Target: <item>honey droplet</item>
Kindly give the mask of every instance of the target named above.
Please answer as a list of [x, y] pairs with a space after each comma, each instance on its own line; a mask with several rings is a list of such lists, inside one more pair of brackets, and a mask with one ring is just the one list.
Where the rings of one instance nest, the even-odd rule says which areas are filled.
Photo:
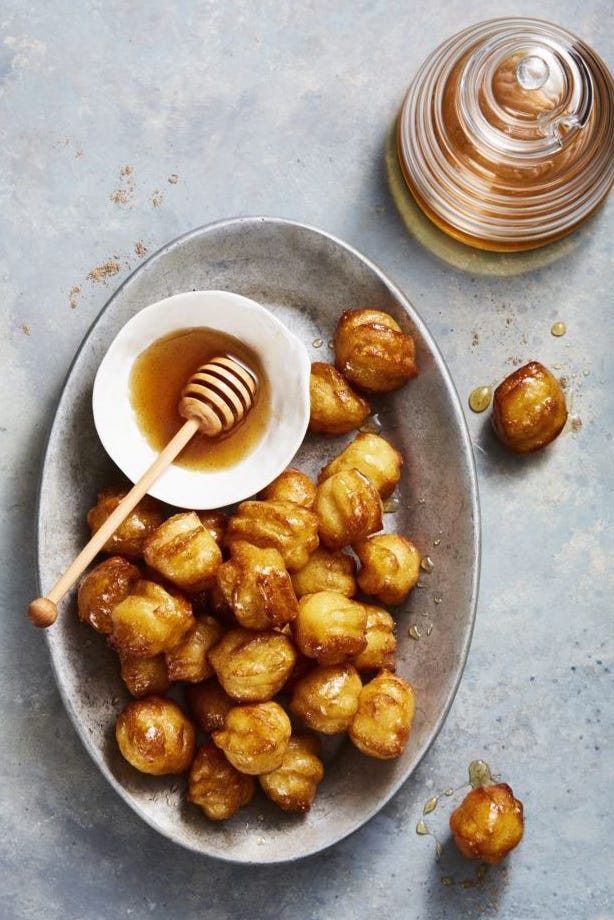
[[480, 413], [484, 411], [490, 406], [492, 398], [492, 387], [488, 386], [479, 386], [473, 390], [469, 396], [468, 402], [469, 406], [473, 412]]
[[421, 638], [421, 634], [418, 629], [418, 628], [414, 623], [409, 627], [408, 634], [412, 639], [418, 640]]
[[489, 786], [494, 784], [494, 780], [492, 774], [490, 766], [485, 761], [479, 760], [475, 760], [470, 763], [468, 768], [470, 785], [475, 789], [481, 787]]
[[415, 830], [418, 835], [427, 835], [430, 833], [428, 828], [425, 822], [421, 819], [417, 822]]
[[443, 601], [443, 596], [442, 594], [438, 594], [433, 597], [433, 600], [436, 605], [440, 605]]
[[553, 324], [550, 331], [552, 335], [556, 337], [560, 337], [564, 336], [567, 330], [566, 324], [564, 322], [560, 321]]
[[383, 506], [383, 510], [385, 514], [391, 513], [395, 513], [399, 509], [400, 505], [400, 499], [396, 496], [392, 496], [384, 501]]
[[312, 342], [312, 346], [317, 349], [322, 347], [323, 343], [323, 339], [317, 338]]
[[379, 434], [383, 427], [380, 417], [377, 413], [374, 413], [369, 416], [359, 430], [364, 433], [368, 433]]
[[434, 563], [431, 557], [427, 555], [427, 556], [422, 557], [420, 564], [422, 570], [427, 573], [431, 573], [434, 568]]
[[443, 876], [441, 879], [441, 884], [446, 887], [452, 886], [454, 884], [454, 880], [452, 877], [448, 876]]
[[439, 796], [434, 796], [425, 802], [423, 809], [423, 814], [428, 814], [434, 811], [437, 806], [439, 800]]

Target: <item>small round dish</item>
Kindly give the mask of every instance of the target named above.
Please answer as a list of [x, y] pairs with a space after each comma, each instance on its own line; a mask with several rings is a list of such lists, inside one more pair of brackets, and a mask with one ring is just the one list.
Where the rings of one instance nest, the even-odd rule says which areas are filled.
[[173, 506], [203, 510], [233, 504], [255, 494], [273, 480], [290, 462], [303, 441], [309, 420], [309, 386], [310, 360], [304, 344], [269, 311], [252, 299], [231, 292], [213, 290], [180, 293], [156, 302], [142, 309], [123, 326], [106, 352], [95, 377], [92, 401], [96, 430], [107, 453], [129, 479], [135, 482], [155, 460], [156, 454], [144, 436], [130, 401], [130, 377], [136, 358], [152, 343], [172, 332], [197, 327], [207, 327], [235, 337], [250, 347], [259, 359], [270, 384], [270, 420], [260, 439], [248, 453], [232, 466], [216, 470], [204, 470], [170, 465], [149, 490], [149, 494]]

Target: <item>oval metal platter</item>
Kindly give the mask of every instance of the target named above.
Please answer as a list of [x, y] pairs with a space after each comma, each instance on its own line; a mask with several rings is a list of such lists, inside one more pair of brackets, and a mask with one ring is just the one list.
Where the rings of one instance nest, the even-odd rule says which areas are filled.
[[[74, 593], [65, 599], [57, 622], [46, 634], [57, 683], [69, 716], [89, 753], [120, 796], [150, 825], [171, 840], [194, 851], [228, 861], [257, 864], [291, 861], [320, 851], [355, 831], [382, 808], [411, 774], [440, 730], [459, 683], [470, 644], [477, 599], [480, 545], [478, 496], [471, 444], [459, 400], [448, 371], [433, 338], [405, 295], [372, 263], [347, 244], [315, 228], [280, 219], [241, 218], [208, 225], [171, 242], [139, 267], [110, 299], [86, 337], [69, 372], [50, 433], [41, 479], [38, 516], [38, 560], [41, 589], [48, 590], [87, 541], [86, 514], [101, 487], [117, 480], [118, 473], [99, 443], [92, 420], [92, 385], [100, 360], [122, 325], [142, 307], [185, 290], [230, 290], [250, 297], [269, 308], [306, 343], [315, 362], [333, 359], [329, 346], [340, 312], [367, 306], [389, 312], [416, 341], [419, 376], [404, 388], [374, 403], [383, 434], [402, 452], [405, 461], [395, 510], [385, 515], [385, 530], [405, 533], [435, 565], [394, 614], [397, 621], [397, 671], [415, 686], [417, 709], [410, 741], [399, 759], [384, 761], [364, 757], [345, 737], [324, 744], [325, 775], [310, 813], [300, 816], [283, 813], [260, 793], [231, 820], [217, 825], [185, 800], [185, 777], [153, 777], [138, 773], [119, 755], [114, 736], [115, 719], [129, 698], [120, 676], [117, 658], [102, 637], [77, 620]], [[353, 437], [348, 436], [331, 438], [308, 436], [293, 464], [313, 476]], [[422, 638], [416, 642], [407, 631], [415, 623]]]

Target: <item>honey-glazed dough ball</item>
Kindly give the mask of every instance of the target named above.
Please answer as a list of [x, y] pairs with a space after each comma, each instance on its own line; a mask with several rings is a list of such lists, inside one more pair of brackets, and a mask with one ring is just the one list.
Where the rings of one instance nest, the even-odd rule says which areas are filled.
[[240, 504], [236, 514], [231, 518], [225, 538], [225, 544], [228, 548], [239, 539], [263, 548], [275, 548], [281, 553], [288, 571], [297, 571], [305, 565], [311, 553], [318, 546], [318, 519], [313, 512], [296, 503], [283, 500], [269, 501], [248, 500]]
[[328, 591], [317, 592], [300, 598], [298, 615], [293, 625], [293, 634], [296, 646], [307, 657], [316, 658], [319, 664], [326, 665], [339, 664], [347, 661], [365, 649], [367, 644], [366, 635], [367, 614], [363, 605], [343, 595]]
[[149, 536], [144, 547], [144, 558], [149, 566], [181, 589], [189, 593], [196, 593], [206, 590], [214, 583], [217, 570], [222, 561], [221, 550], [214, 538], [201, 522], [196, 512], [186, 512], [171, 516]]
[[343, 665], [317, 666], [296, 682], [289, 706], [290, 711], [302, 721], [309, 729], [325, 734], [336, 734], [348, 729], [357, 710], [362, 684], [358, 671], [350, 664]]
[[348, 731], [351, 740], [362, 753], [378, 759], [390, 759], [398, 756], [403, 752], [411, 731], [415, 708], [415, 701], [413, 689], [409, 683], [399, 676], [387, 670], [382, 670], [373, 680], [363, 686], [359, 696], [358, 707]]
[[293, 644], [287, 636], [279, 632], [263, 632], [239, 628], [229, 630], [209, 652], [209, 660], [214, 669], [219, 682], [228, 695], [239, 702], [261, 702], [269, 700], [281, 690], [291, 673], [296, 660], [296, 654]]
[[320, 742], [316, 735], [305, 733], [299, 733], [291, 736], [281, 764], [277, 769], [259, 777], [261, 787], [266, 795], [284, 811], [302, 813], [309, 811], [316, 795], [318, 785], [324, 775], [324, 766], [319, 758]]
[[227, 513], [218, 509], [213, 510], [202, 510], [196, 512], [201, 523], [210, 534], [218, 545], [222, 544], [224, 536], [230, 517]]
[[295, 592], [297, 597], [321, 591], [332, 591], [352, 598], [357, 591], [356, 572], [356, 562], [353, 556], [342, 550], [330, 551], [320, 545], [310, 556], [306, 565], [291, 576]]
[[129, 703], [119, 715], [116, 725], [116, 739], [122, 755], [134, 767], [141, 772], [154, 775], [177, 774], [187, 771], [193, 759], [195, 748], [195, 728], [181, 709], [174, 701], [157, 696], [149, 696]]
[[357, 543], [353, 547], [360, 560], [362, 565], [357, 578], [358, 584], [362, 591], [374, 597], [382, 603], [388, 605], [400, 605], [419, 580], [421, 556], [414, 544], [402, 535], [392, 533], [375, 535]]
[[166, 667], [166, 661], [163, 653], [150, 658], [136, 658], [129, 656], [120, 656], [121, 676], [131, 695], [136, 698], [152, 695], [163, 695], [170, 689], [171, 685]]
[[131, 593], [122, 601], [114, 607], [111, 615], [112, 623], [112, 631], [109, 640], [110, 645], [123, 656], [150, 658], [177, 645], [194, 623], [191, 605], [188, 600], [179, 593], [172, 593], [157, 583], [142, 578], [134, 587]]
[[516, 847], [522, 838], [524, 828], [522, 803], [515, 798], [510, 786], [504, 783], [476, 787], [469, 792], [461, 804], [450, 816], [449, 824], [456, 844], [462, 854], [469, 859], [477, 859], [490, 864], [498, 863], [510, 850]]
[[213, 739], [216, 745], [223, 750], [228, 760], [238, 771], [252, 775], [264, 774], [276, 769], [281, 765], [291, 734], [291, 725], [289, 717], [281, 706], [275, 702], [269, 702], [236, 706], [228, 712], [224, 728], [213, 733]]
[[256, 787], [255, 780], [250, 776], [237, 770], [230, 763], [224, 754], [212, 741], [198, 748], [189, 773], [187, 799], [200, 807], [208, 818], [215, 821], [227, 820], [237, 813], [241, 807], [249, 802], [253, 796]]
[[98, 633], [109, 634], [112, 629], [111, 612], [114, 606], [126, 597], [142, 576], [138, 567], [120, 556], [113, 556], [106, 559], [83, 576], [79, 583], [77, 595], [77, 606], [79, 619], [93, 627]]
[[352, 659], [351, 663], [359, 672], [368, 671], [378, 671], [382, 669], [394, 670], [395, 664], [395, 655], [397, 643], [395, 633], [395, 621], [389, 612], [381, 607], [368, 604], [363, 604], [367, 615], [365, 637], [366, 635], [366, 648]]
[[334, 337], [335, 365], [351, 384], [368, 392], [388, 392], [398, 388], [417, 375], [418, 371], [415, 361], [415, 345], [412, 336], [403, 333], [396, 321], [386, 313], [369, 308], [343, 312], [338, 322]]
[[287, 468], [263, 490], [260, 496], [261, 500], [284, 501], [289, 501], [311, 510], [315, 499], [316, 485], [304, 472], [294, 468]]
[[213, 675], [214, 671], [208, 659], [208, 654], [210, 650], [220, 639], [224, 633], [224, 627], [212, 617], [205, 615], [194, 619], [194, 623], [184, 635], [178, 644], [165, 653], [166, 663], [168, 674], [172, 681], [183, 681], [191, 683], [198, 683]]
[[496, 434], [503, 444], [516, 453], [529, 453], [545, 447], [560, 434], [565, 425], [568, 415], [565, 396], [559, 383], [551, 372], [539, 362], [533, 361], [511, 373], [496, 389], [493, 398], [492, 424]]
[[310, 384], [310, 413], [309, 430], [318, 433], [337, 435], [344, 434], [360, 427], [371, 412], [369, 403], [352, 389], [345, 377], [330, 363], [316, 362], [311, 365]]
[[[149, 536], [164, 520], [163, 506], [159, 501], [149, 496], [144, 496], [119, 526], [103, 546], [103, 551], [111, 555], [120, 555], [132, 560], [141, 560], [145, 542]], [[87, 514], [87, 523], [92, 534], [96, 533], [122, 500], [128, 493], [129, 487], [115, 486], [98, 492], [97, 503]]]
[[387, 498], [391, 495], [400, 479], [403, 460], [402, 455], [384, 438], [374, 433], [360, 432], [344, 450], [322, 469], [319, 476], [319, 482], [342, 470], [357, 469], [371, 481], [383, 499]]
[[223, 689], [216, 678], [212, 677], [201, 683], [188, 686], [185, 692], [185, 700], [191, 717], [198, 727], [208, 734], [224, 727], [227, 712], [236, 705], [236, 701], [229, 697]]
[[380, 530], [383, 523], [383, 505], [379, 493], [367, 477], [356, 469], [339, 471], [323, 481], [318, 487], [314, 509], [318, 517], [320, 539], [327, 549], [334, 551], [355, 543]]
[[274, 627], [281, 628], [296, 617], [298, 606], [292, 582], [281, 555], [276, 549], [256, 547], [244, 541], [237, 540], [231, 544], [231, 558], [220, 566], [217, 573], [217, 585], [239, 624], [247, 629], [264, 630]]

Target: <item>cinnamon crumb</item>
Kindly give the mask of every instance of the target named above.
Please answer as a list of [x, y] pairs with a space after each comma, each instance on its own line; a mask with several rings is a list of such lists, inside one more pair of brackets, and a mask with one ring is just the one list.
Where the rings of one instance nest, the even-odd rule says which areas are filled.
[[133, 176], [134, 170], [132, 165], [127, 165], [120, 168], [119, 175], [120, 184], [118, 188], [111, 193], [110, 198], [113, 202], [121, 206], [127, 204], [134, 193], [135, 185]]
[[69, 295], [69, 299], [70, 307], [74, 310], [77, 306], [77, 296], [81, 291], [81, 285], [74, 285], [71, 289]]
[[109, 277], [118, 273], [121, 267], [119, 260], [115, 257], [103, 264], [95, 268], [87, 274], [87, 279], [95, 283], [99, 283], [104, 281]]
[[135, 245], [134, 248], [136, 255], [142, 258], [147, 252], [147, 248], [142, 241], [138, 241]]
[[179, 176], [176, 174], [171, 174], [168, 178], [168, 180], [167, 180], [169, 184], [177, 184], [179, 180]]
[[161, 205], [163, 200], [162, 195], [159, 190], [155, 189], [153, 193], [152, 198], [152, 205], [157, 208]]
[[474, 347], [478, 345], [479, 345], [480, 340], [478, 331], [473, 331], [472, 338], [472, 346]]
[[31, 334], [31, 326], [28, 324], [22, 324], [21, 328], [24, 334], [28, 336], [32, 335]]

